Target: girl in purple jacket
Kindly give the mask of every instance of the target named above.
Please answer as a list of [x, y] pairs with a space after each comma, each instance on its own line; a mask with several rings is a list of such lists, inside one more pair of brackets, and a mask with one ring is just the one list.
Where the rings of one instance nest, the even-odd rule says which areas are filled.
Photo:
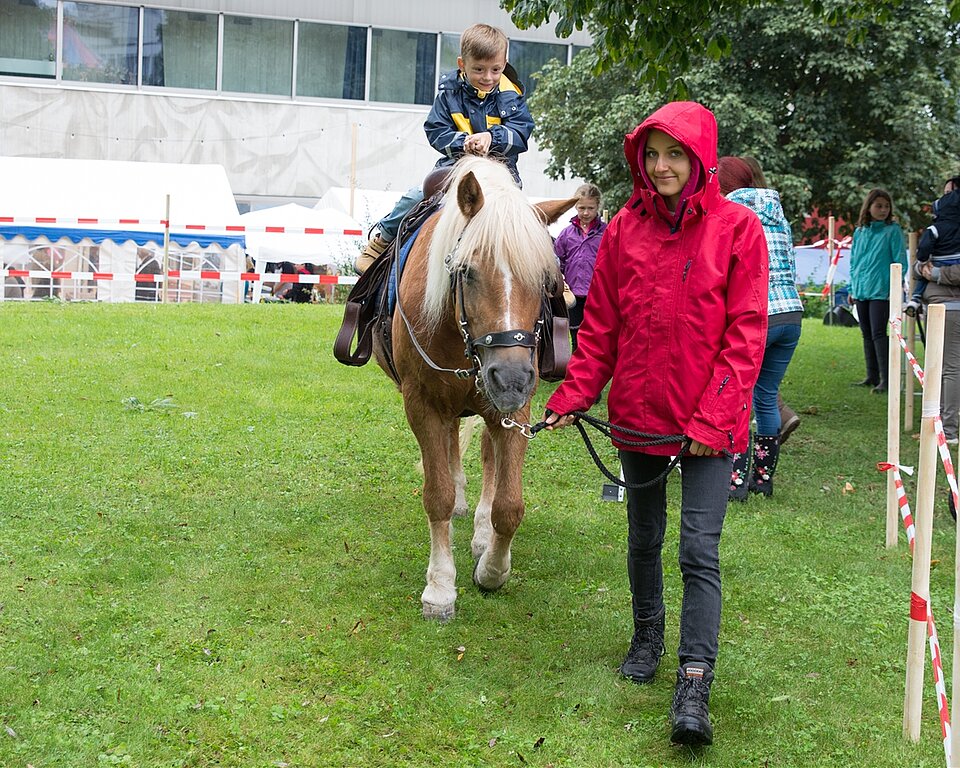
[[577, 215], [572, 218], [570, 225], [565, 228], [556, 239], [554, 249], [565, 281], [576, 299], [576, 303], [568, 311], [572, 349], [577, 349], [577, 333], [583, 319], [584, 305], [593, 274], [597, 254], [602, 234], [606, 226], [600, 217], [602, 197], [598, 187], [588, 183], [577, 188], [575, 195], [578, 199], [576, 206]]

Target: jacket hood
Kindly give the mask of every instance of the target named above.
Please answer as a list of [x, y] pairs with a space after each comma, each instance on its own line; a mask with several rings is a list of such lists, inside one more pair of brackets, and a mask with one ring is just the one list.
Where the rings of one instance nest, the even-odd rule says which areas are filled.
[[720, 196], [717, 178], [717, 143], [718, 133], [716, 120], [712, 112], [696, 102], [670, 102], [654, 112], [625, 138], [624, 149], [627, 161], [633, 176], [634, 192], [627, 205], [634, 209], [642, 199], [652, 214], [656, 199], [663, 201], [647, 176], [638, 156], [646, 144], [646, 137], [650, 130], [657, 129], [675, 138], [687, 149], [692, 161], [700, 163], [696, 190], [685, 190], [686, 204], [694, 204], [702, 210], [708, 209]]
[[960, 219], [960, 190], [954, 190], [940, 198], [933, 204], [934, 214], [937, 218], [941, 217], [955, 219]]
[[765, 227], [776, 226], [786, 219], [783, 211], [778, 192], [769, 188], [740, 188], [731, 192], [726, 196], [728, 200], [744, 205], [756, 213]]

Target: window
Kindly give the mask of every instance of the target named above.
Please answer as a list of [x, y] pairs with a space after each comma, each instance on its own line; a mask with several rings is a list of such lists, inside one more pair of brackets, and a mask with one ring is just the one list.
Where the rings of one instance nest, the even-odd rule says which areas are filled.
[[139, 35], [139, 8], [101, 5], [92, 3], [64, 3], [63, 54], [63, 76], [64, 80], [137, 85], [137, 55]]
[[289, 21], [225, 15], [224, 23], [222, 91], [292, 96], [293, 40], [293, 22]]
[[142, 77], [144, 85], [216, 90], [216, 78], [218, 31], [218, 18], [216, 14], [158, 10], [145, 7], [143, 26], [143, 72]]
[[517, 71], [524, 86], [524, 92], [527, 98], [535, 91], [536, 81], [532, 78], [532, 74], [539, 72], [550, 59], [557, 59], [563, 64], [567, 64], [567, 46], [562, 44], [551, 44], [511, 40], [508, 57], [510, 62]]
[[37, 0], [26, 5], [16, 0], [0, 0], [0, 75], [15, 75], [50, 78], [56, 77], [56, 0]]
[[437, 77], [436, 68], [437, 38], [436, 34], [377, 29], [372, 32], [371, 82], [370, 99], [375, 101], [432, 105], [436, 89]]
[[460, 34], [442, 33], [441, 38], [440, 69], [440, 73], [447, 72], [458, 68], [457, 60], [460, 54]]
[[299, 22], [297, 69], [297, 95], [302, 96], [360, 100], [364, 98], [367, 39], [367, 28]]

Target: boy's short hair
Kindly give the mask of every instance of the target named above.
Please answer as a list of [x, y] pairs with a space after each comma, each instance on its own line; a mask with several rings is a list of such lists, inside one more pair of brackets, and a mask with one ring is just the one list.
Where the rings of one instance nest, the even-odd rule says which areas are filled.
[[602, 199], [602, 195], [600, 190], [596, 185], [589, 183], [584, 183], [575, 190], [574, 196], [579, 199], [584, 198], [589, 198], [597, 200], [598, 204]]
[[486, 24], [475, 24], [464, 31], [461, 36], [460, 47], [460, 56], [465, 59], [481, 60], [492, 59], [502, 54], [506, 59], [508, 40], [504, 32], [497, 28]]

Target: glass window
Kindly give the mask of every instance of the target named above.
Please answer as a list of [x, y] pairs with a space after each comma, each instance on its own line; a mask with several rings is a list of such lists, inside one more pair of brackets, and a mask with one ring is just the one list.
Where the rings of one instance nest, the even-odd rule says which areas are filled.
[[13, 0], [0, 0], [0, 75], [16, 75], [53, 78], [56, 73], [56, 0], [37, 0], [28, 4]]
[[63, 78], [67, 80], [137, 85], [137, 58], [139, 31], [139, 8], [104, 5], [89, 3], [64, 3], [63, 56]]
[[441, 38], [440, 73], [447, 72], [458, 68], [457, 60], [460, 54], [460, 34], [442, 33]]
[[528, 97], [534, 92], [536, 83], [531, 75], [540, 71], [545, 63], [552, 59], [557, 59], [563, 64], [567, 64], [567, 46], [563, 44], [552, 44], [510, 40], [508, 57], [510, 62], [516, 70], [524, 86], [524, 94]]
[[437, 34], [378, 29], [373, 29], [372, 34], [371, 78], [370, 99], [374, 101], [421, 104], [432, 104], [435, 96], [437, 77], [436, 68]]
[[225, 15], [224, 22], [222, 91], [292, 96], [293, 43], [293, 22], [280, 20]]
[[162, 10], [146, 8], [144, 12], [143, 35], [143, 70], [142, 79], [144, 85], [215, 90], [218, 36], [218, 16], [214, 14]]
[[367, 28], [300, 22], [299, 27], [297, 66], [297, 95], [301, 96], [364, 100], [367, 37]]

